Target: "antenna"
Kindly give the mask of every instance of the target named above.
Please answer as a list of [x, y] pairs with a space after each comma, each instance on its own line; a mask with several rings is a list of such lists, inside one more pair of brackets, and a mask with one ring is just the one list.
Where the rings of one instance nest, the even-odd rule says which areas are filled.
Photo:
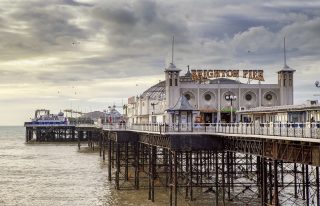
[[286, 50], [285, 37], [284, 38], [284, 67], [287, 67], [286, 58]]
[[173, 35], [172, 44], [172, 60], [171, 62], [173, 65], [174, 61], [173, 63], [174, 53], [174, 37]]

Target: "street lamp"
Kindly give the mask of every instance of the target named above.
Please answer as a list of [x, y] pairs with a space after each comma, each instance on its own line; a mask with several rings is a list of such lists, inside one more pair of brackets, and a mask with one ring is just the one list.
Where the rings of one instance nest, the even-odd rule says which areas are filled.
[[225, 96], [225, 98], [226, 100], [231, 102], [231, 123], [233, 123], [233, 112], [232, 109], [233, 111], [233, 106], [232, 102], [238, 98], [236, 97], [238, 96], [229, 94]]

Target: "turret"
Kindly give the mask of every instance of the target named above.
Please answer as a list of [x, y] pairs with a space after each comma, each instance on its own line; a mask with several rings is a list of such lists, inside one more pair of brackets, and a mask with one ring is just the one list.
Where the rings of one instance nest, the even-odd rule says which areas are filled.
[[[174, 64], [173, 60], [174, 52], [174, 38], [173, 36], [172, 47], [172, 60], [168, 67], [165, 69], [166, 93], [166, 109], [172, 108], [177, 102], [180, 96], [180, 72], [181, 70], [177, 68]], [[172, 121], [168, 121], [166, 122], [170, 122]]]
[[279, 71], [278, 72], [278, 84], [280, 88], [280, 105], [292, 105], [293, 103], [294, 96], [293, 95], [293, 75], [295, 71], [295, 70], [291, 68], [287, 65], [286, 58], [286, 52], [285, 37], [284, 39], [284, 64], [283, 68]]
[[180, 96], [180, 72], [181, 70], [177, 68], [176, 67], [173, 63], [169, 63], [171, 64], [165, 70], [166, 89], [166, 94], [167, 108], [170, 108], [174, 106], [178, 100]]

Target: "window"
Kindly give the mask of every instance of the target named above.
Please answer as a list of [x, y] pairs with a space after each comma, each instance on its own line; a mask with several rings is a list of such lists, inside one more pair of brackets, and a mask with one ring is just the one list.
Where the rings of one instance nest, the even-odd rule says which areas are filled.
[[153, 125], [155, 123], [157, 123], [157, 119], [156, 116], [152, 116], [152, 121]]
[[188, 100], [192, 99], [191, 98], [190, 94], [185, 94], [186, 99]]
[[211, 95], [210, 94], [206, 94], [204, 97], [206, 101], [210, 101], [211, 99]]
[[175, 86], [178, 86], [178, 79], [175, 79]]
[[251, 94], [247, 94], [246, 93], [245, 98], [247, 101], [251, 101], [252, 99], [252, 95]]
[[169, 81], [169, 85], [172, 86], [172, 79], [170, 77]]
[[266, 100], [271, 101], [273, 97], [272, 96], [270, 93], [266, 95], [265, 98]]

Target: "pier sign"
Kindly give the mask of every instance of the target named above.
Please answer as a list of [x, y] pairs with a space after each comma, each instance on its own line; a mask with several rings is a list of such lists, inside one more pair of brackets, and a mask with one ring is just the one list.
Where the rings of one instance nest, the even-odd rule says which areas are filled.
[[212, 78], [229, 77], [233, 77], [240, 78], [238, 77], [247, 78], [253, 80], [264, 81], [264, 75], [263, 70], [191, 70], [192, 76], [192, 80], [203, 80]]

